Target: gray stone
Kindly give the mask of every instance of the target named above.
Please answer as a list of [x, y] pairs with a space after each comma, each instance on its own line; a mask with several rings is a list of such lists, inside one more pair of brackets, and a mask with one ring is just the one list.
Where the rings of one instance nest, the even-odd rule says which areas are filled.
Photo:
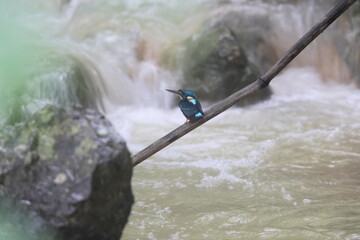
[[208, 20], [207, 27], [210, 28], [226, 28], [230, 30], [234, 36], [238, 44], [244, 51], [249, 61], [256, 66], [259, 72], [264, 73], [278, 60], [278, 55], [276, 52], [276, 48], [271, 40], [274, 34], [277, 34], [270, 20], [269, 12], [262, 9], [253, 9], [250, 11], [236, 9], [230, 9], [223, 11], [221, 15], [214, 16]]
[[[182, 64], [183, 68], [184, 81], [182, 84], [182, 88], [194, 90], [199, 98], [203, 100], [217, 101], [225, 98], [256, 80], [260, 76], [259, 69], [249, 61], [246, 53], [241, 45], [239, 45], [238, 40], [228, 28], [220, 27], [209, 28], [197, 36], [194, 36], [185, 43], [185, 50]], [[270, 89], [266, 89], [246, 99], [239, 104], [247, 105], [270, 97], [271, 93]]]
[[94, 110], [74, 109], [66, 110], [51, 106], [47, 106], [35, 114], [22, 124], [18, 124], [15, 128], [3, 132], [0, 139], [0, 196], [7, 199], [12, 205], [22, 209], [38, 223], [27, 232], [34, 233], [50, 232], [55, 239], [89, 240], [101, 239], [118, 240], [126, 223], [134, 200], [131, 190], [132, 165], [129, 152], [124, 141], [116, 132], [105, 118]]

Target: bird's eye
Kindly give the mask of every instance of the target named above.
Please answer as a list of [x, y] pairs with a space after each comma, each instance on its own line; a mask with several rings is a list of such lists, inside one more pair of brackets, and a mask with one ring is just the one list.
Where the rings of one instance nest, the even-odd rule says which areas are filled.
[[193, 97], [189, 96], [188, 95], [187, 99], [190, 100], [195, 99]]

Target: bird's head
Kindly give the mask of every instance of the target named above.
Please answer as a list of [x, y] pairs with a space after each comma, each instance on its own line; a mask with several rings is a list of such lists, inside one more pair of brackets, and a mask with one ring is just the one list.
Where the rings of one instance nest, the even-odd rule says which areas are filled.
[[190, 90], [183, 89], [175, 90], [165, 89], [170, 92], [178, 95], [180, 99], [181, 100], [185, 99], [190, 100], [196, 99], [196, 96], [194, 92]]

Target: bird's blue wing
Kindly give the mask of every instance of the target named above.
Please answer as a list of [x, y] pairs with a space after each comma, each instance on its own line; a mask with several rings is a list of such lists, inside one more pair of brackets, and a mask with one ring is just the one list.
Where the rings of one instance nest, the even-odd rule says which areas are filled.
[[[195, 104], [194, 104], [186, 100], [182, 100], [179, 102], [179, 106], [181, 110], [187, 119], [191, 119], [198, 118], [203, 116], [203, 112], [200, 104], [197, 100]], [[202, 114], [199, 114], [200, 113]], [[198, 116], [199, 115], [201, 116]]]
[[187, 119], [191, 118], [196, 114], [199, 112], [199, 111], [196, 105], [192, 104], [192, 103], [185, 100], [183, 100], [179, 102], [179, 106], [181, 110]]
[[196, 106], [199, 111], [202, 115], [204, 115], [201, 105], [199, 101], [196, 101]]

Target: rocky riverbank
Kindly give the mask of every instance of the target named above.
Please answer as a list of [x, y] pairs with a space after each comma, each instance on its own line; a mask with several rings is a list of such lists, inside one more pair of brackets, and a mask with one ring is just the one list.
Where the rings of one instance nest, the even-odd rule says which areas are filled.
[[0, 134], [0, 195], [10, 206], [22, 210], [23, 214], [31, 216], [31, 224], [26, 222], [24, 227], [19, 221], [16, 229], [21, 229], [31, 237], [40, 234], [47, 233], [55, 239], [72, 239], [76, 240], [103, 239], [119, 239], [128, 217], [134, 200], [131, 190], [131, 182], [132, 168], [130, 155], [125, 142], [117, 133], [103, 116], [94, 110], [78, 108], [64, 109], [52, 106], [47, 106], [36, 113], [23, 123], [18, 124], [14, 127], [8, 127]]

